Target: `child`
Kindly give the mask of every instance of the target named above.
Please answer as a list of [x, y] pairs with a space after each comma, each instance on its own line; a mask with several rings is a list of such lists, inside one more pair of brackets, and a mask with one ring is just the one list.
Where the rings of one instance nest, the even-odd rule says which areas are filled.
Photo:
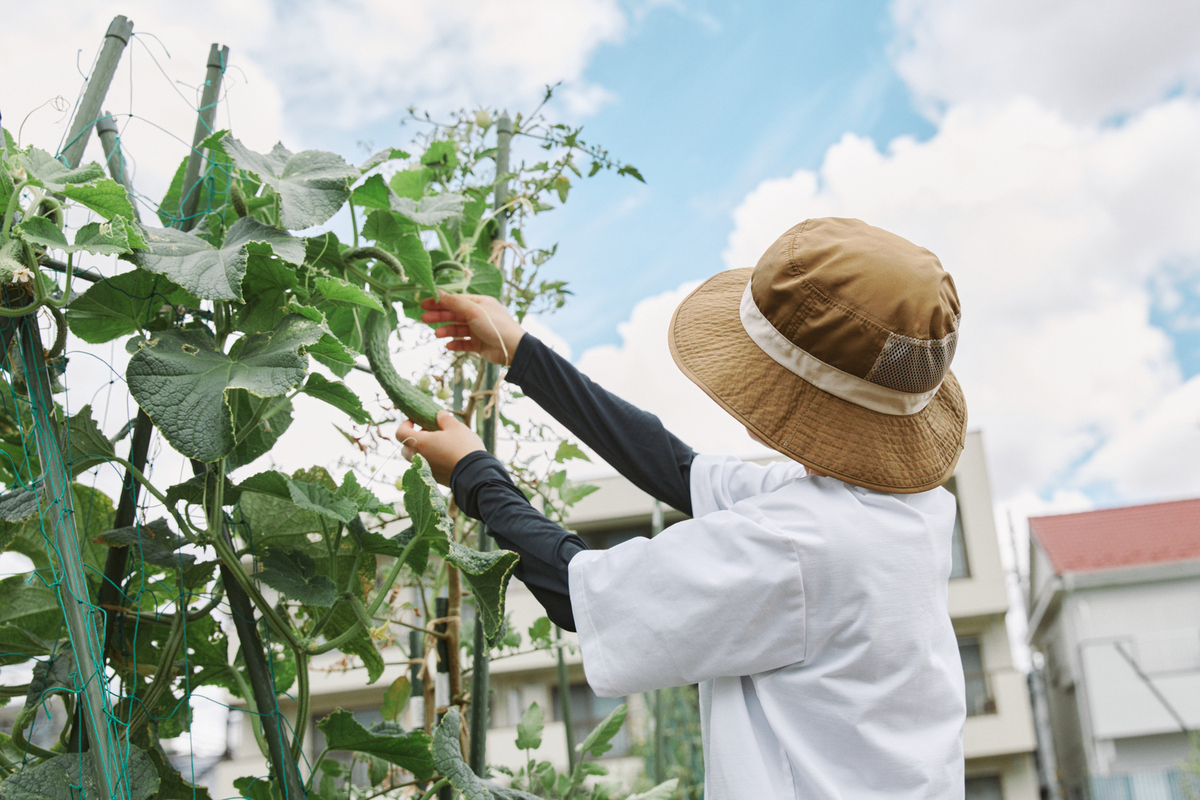
[[890, 233], [851, 219], [814, 219], [791, 228], [769, 248], [755, 268], [722, 272], [698, 288], [676, 311], [669, 332], [671, 353], [683, 372], [762, 442], [792, 459], [764, 466], [694, 453], [650, 415], [605, 392], [523, 330], [494, 299], [448, 295], [424, 304], [426, 323], [449, 323], [436, 331], [451, 350], [478, 352], [487, 360], [511, 367], [507, 377], [638, 487], [691, 516], [652, 539], [639, 538], [596, 552], [534, 510], [473, 432], [446, 412], [439, 416], [440, 432], [400, 426], [407, 456], [424, 455], [438, 480], [451, 486], [460, 510], [484, 521], [500, 545], [522, 555], [518, 573], [558, 625], [578, 630], [588, 682], [599, 696], [611, 697], [699, 682], [708, 800], [743, 798], [962, 798], [964, 789], [961, 735], [965, 714], [963, 676], [947, 606], [955, 502], [940, 485], [952, 474], [965, 438], [966, 410], [960, 387], [948, 369], [956, 344], [960, 310], [953, 282], [932, 253]]

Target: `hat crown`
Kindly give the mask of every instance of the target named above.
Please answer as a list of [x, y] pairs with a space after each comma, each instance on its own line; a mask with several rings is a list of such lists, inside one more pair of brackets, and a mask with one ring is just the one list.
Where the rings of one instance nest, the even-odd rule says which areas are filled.
[[850, 375], [898, 392], [925, 393], [935, 390], [946, 376], [956, 347], [960, 307], [953, 281], [932, 252], [896, 235], [854, 219], [825, 218], [806, 220], [783, 234], [764, 254], [752, 272], [749, 292], [758, 311], [783, 338], [818, 361]]

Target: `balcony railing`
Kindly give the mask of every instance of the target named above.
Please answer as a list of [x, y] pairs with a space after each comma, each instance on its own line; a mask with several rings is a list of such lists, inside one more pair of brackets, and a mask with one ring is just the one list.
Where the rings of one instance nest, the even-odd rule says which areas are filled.
[[1133, 772], [1106, 777], [1091, 777], [1091, 800], [1189, 800], [1200, 797], [1200, 776], [1174, 768]]

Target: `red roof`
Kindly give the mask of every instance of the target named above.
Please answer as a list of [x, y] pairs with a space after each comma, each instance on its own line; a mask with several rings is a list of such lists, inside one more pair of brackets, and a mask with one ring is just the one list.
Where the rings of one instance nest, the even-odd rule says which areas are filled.
[[1200, 499], [1188, 500], [1061, 515], [1029, 518], [1030, 529], [1049, 557], [1057, 573], [1080, 572], [1153, 563], [1200, 559]]

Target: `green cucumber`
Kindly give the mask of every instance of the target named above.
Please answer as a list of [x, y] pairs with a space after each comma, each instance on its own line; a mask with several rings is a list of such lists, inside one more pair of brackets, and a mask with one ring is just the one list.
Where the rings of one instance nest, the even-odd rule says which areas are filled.
[[373, 311], [366, 320], [364, 334], [364, 350], [373, 373], [388, 396], [402, 414], [426, 430], [439, 430], [436, 414], [443, 409], [430, 395], [399, 375], [392, 364], [388, 342], [390, 331], [383, 314]]

